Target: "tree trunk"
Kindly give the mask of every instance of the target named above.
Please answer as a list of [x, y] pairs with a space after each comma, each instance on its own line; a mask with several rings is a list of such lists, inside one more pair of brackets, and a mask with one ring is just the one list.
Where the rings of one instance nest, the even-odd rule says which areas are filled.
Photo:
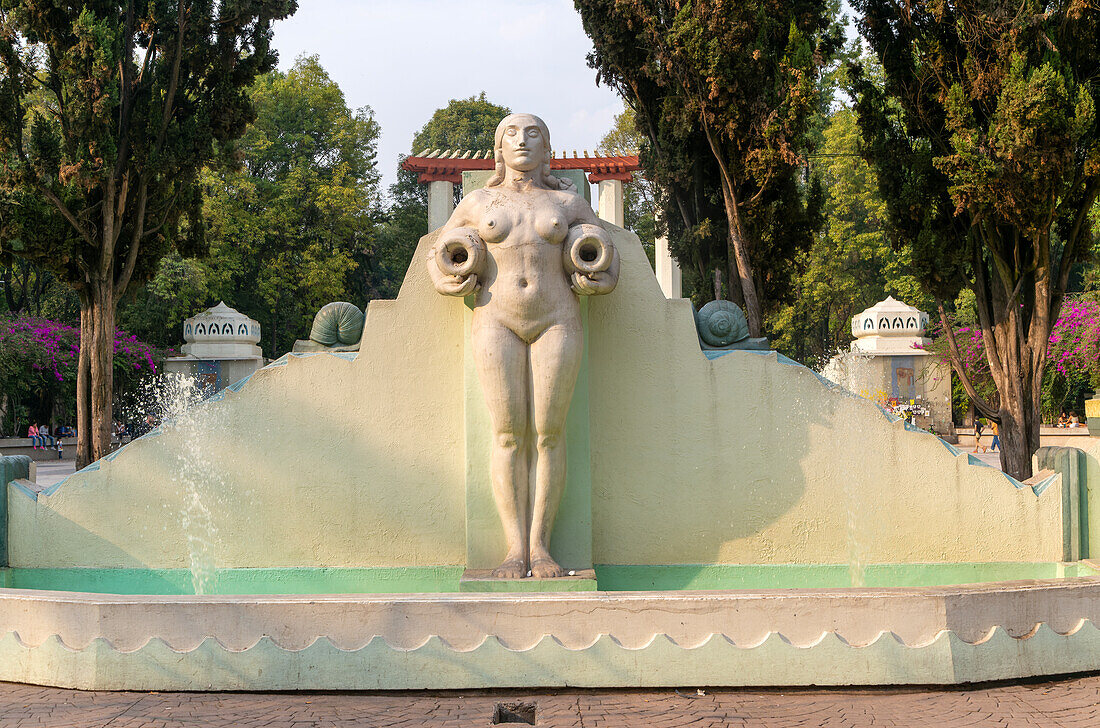
[[87, 292], [80, 292], [81, 307], [80, 338], [76, 386], [76, 419], [75, 426], [77, 431], [76, 468], [80, 469], [93, 462], [92, 451], [92, 443], [93, 439], [91, 411], [91, 350], [92, 332], [94, 327], [92, 302]]
[[91, 453], [93, 460], [98, 460], [109, 453], [111, 432], [113, 421], [113, 350], [115, 326], [115, 312], [113, 286], [109, 280], [101, 283], [94, 283], [92, 289], [93, 330], [89, 354], [91, 381], [90, 392], [91, 440]]
[[1019, 313], [1014, 310], [1007, 318], [994, 327], [1001, 345], [1000, 370], [993, 373], [1000, 399], [999, 419], [1000, 457], [1002, 469], [1011, 476], [1022, 481], [1032, 476], [1032, 455], [1040, 446], [1041, 384], [1045, 359], [1036, 357], [1026, 337], [1013, 337], [1020, 329], [1016, 320]]
[[1039, 402], [1016, 401], [1010, 406], [1002, 407], [999, 427], [1000, 449], [1000, 462], [1002, 470], [1018, 480], [1022, 481], [1032, 476], [1032, 454], [1040, 447], [1039, 418], [1034, 414], [1039, 412]]
[[[753, 270], [748, 252], [745, 232], [740, 216], [740, 208], [733, 182], [728, 169], [725, 156], [715, 136], [704, 120], [704, 130], [710, 147], [719, 168], [723, 201], [728, 223], [728, 245], [729, 287], [732, 293], [738, 281], [744, 301], [744, 309], [751, 337], [762, 337], [762, 312], [755, 285]], [[731, 298], [737, 297], [731, 293]]]
[[734, 289], [735, 281], [739, 281], [739, 285], [743, 298], [745, 311], [751, 337], [762, 337], [762, 312], [754, 281], [753, 271], [749, 258], [743, 229], [740, 222], [736, 201], [731, 202], [727, 200], [726, 205], [727, 217], [733, 215], [729, 227], [729, 256], [731, 260], [730, 271], [730, 290]]
[[[979, 229], [992, 253], [988, 258], [989, 267], [979, 247], [974, 251], [975, 295], [983, 336], [983, 347], [1000, 400], [996, 417], [1000, 426], [1002, 469], [1020, 482], [1032, 476], [1032, 455], [1040, 447], [1041, 382], [1046, 365], [1049, 335], [1061, 304], [1053, 301], [1049, 260], [1050, 240], [1044, 235], [1035, 241], [1038, 263], [1033, 271], [1016, 273], [1001, 253], [1005, 240], [1018, 240], [1018, 235], [992, 227]], [[1030, 312], [1025, 312], [1022, 301], [1030, 298]]]

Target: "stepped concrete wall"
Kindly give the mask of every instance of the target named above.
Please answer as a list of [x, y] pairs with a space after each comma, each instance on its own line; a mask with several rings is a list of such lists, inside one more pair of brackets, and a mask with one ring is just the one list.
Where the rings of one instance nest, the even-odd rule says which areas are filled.
[[[622, 255], [619, 288], [588, 303], [588, 368], [592, 560], [601, 564], [868, 563], [963, 561], [1058, 561], [1064, 552], [1060, 477], [1026, 487], [946, 446], [937, 438], [890, 421], [873, 403], [832, 388], [811, 371], [770, 353], [734, 352], [709, 360], [698, 347], [689, 301], [664, 299], [636, 236], [607, 224]], [[326, 354], [287, 358], [254, 374], [249, 381], [39, 495], [17, 485], [8, 487], [10, 563], [16, 567], [186, 567], [199, 557], [218, 567], [462, 565], [466, 557], [466, 462], [471, 444], [489, 433], [466, 432], [464, 350], [468, 341], [464, 302], [435, 294], [422, 264], [435, 237], [422, 239], [397, 300], [370, 303], [360, 352], [354, 359]]]

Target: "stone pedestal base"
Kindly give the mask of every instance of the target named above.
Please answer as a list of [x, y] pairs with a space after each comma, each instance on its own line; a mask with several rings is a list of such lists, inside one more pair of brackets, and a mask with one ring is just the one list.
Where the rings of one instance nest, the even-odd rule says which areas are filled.
[[553, 579], [526, 578], [522, 579], [500, 579], [490, 577], [491, 569], [466, 569], [460, 579], [460, 592], [556, 592], [597, 591], [597, 584], [594, 569], [577, 570], [574, 575]]

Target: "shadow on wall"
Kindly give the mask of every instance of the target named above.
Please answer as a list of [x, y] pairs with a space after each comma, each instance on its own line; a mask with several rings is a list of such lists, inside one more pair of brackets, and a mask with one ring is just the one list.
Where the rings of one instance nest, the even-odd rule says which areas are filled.
[[968, 466], [969, 460], [931, 434], [908, 431], [903, 421], [892, 421], [876, 404], [841, 390], [807, 368], [772, 352], [734, 351], [709, 361], [700, 350], [688, 300], [665, 300], [635, 237], [615, 232], [623, 263], [618, 289], [590, 303], [594, 562], [607, 565], [688, 564], [879, 563], [1059, 559], [1062, 541], [1061, 525], [1050, 497], [1040, 503], [1032, 492], [994, 468]]

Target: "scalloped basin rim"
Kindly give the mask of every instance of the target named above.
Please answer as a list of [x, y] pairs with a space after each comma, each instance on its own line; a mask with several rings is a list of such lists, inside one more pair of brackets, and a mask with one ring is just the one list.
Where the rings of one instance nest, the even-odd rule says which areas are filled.
[[117, 594], [0, 587], [0, 680], [104, 690], [199, 690], [416, 689], [667, 686], [953, 684], [1088, 671], [1100, 668], [1100, 576], [1064, 576], [1095, 571], [1091, 564], [1046, 564], [1063, 577], [970, 584], [818, 589], [623, 591], [516, 593], [399, 593], [185, 595]]
[[[598, 590], [608, 592], [641, 592], [827, 590], [922, 588], [962, 585], [1002, 585], [1048, 581], [1063, 583], [1068, 579], [1098, 577], [1100, 570], [1091, 562], [998, 562], [994, 563], [868, 564], [857, 570], [845, 564], [717, 565], [596, 565]], [[461, 566], [416, 567], [331, 568], [319, 567], [253, 568], [221, 569], [205, 576], [208, 595], [432, 594], [458, 593]], [[108, 594], [169, 596], [195, 594], [193, 575], [188, 569], [18, 568], [0, 569], [0, 587], [10, 589]]]

